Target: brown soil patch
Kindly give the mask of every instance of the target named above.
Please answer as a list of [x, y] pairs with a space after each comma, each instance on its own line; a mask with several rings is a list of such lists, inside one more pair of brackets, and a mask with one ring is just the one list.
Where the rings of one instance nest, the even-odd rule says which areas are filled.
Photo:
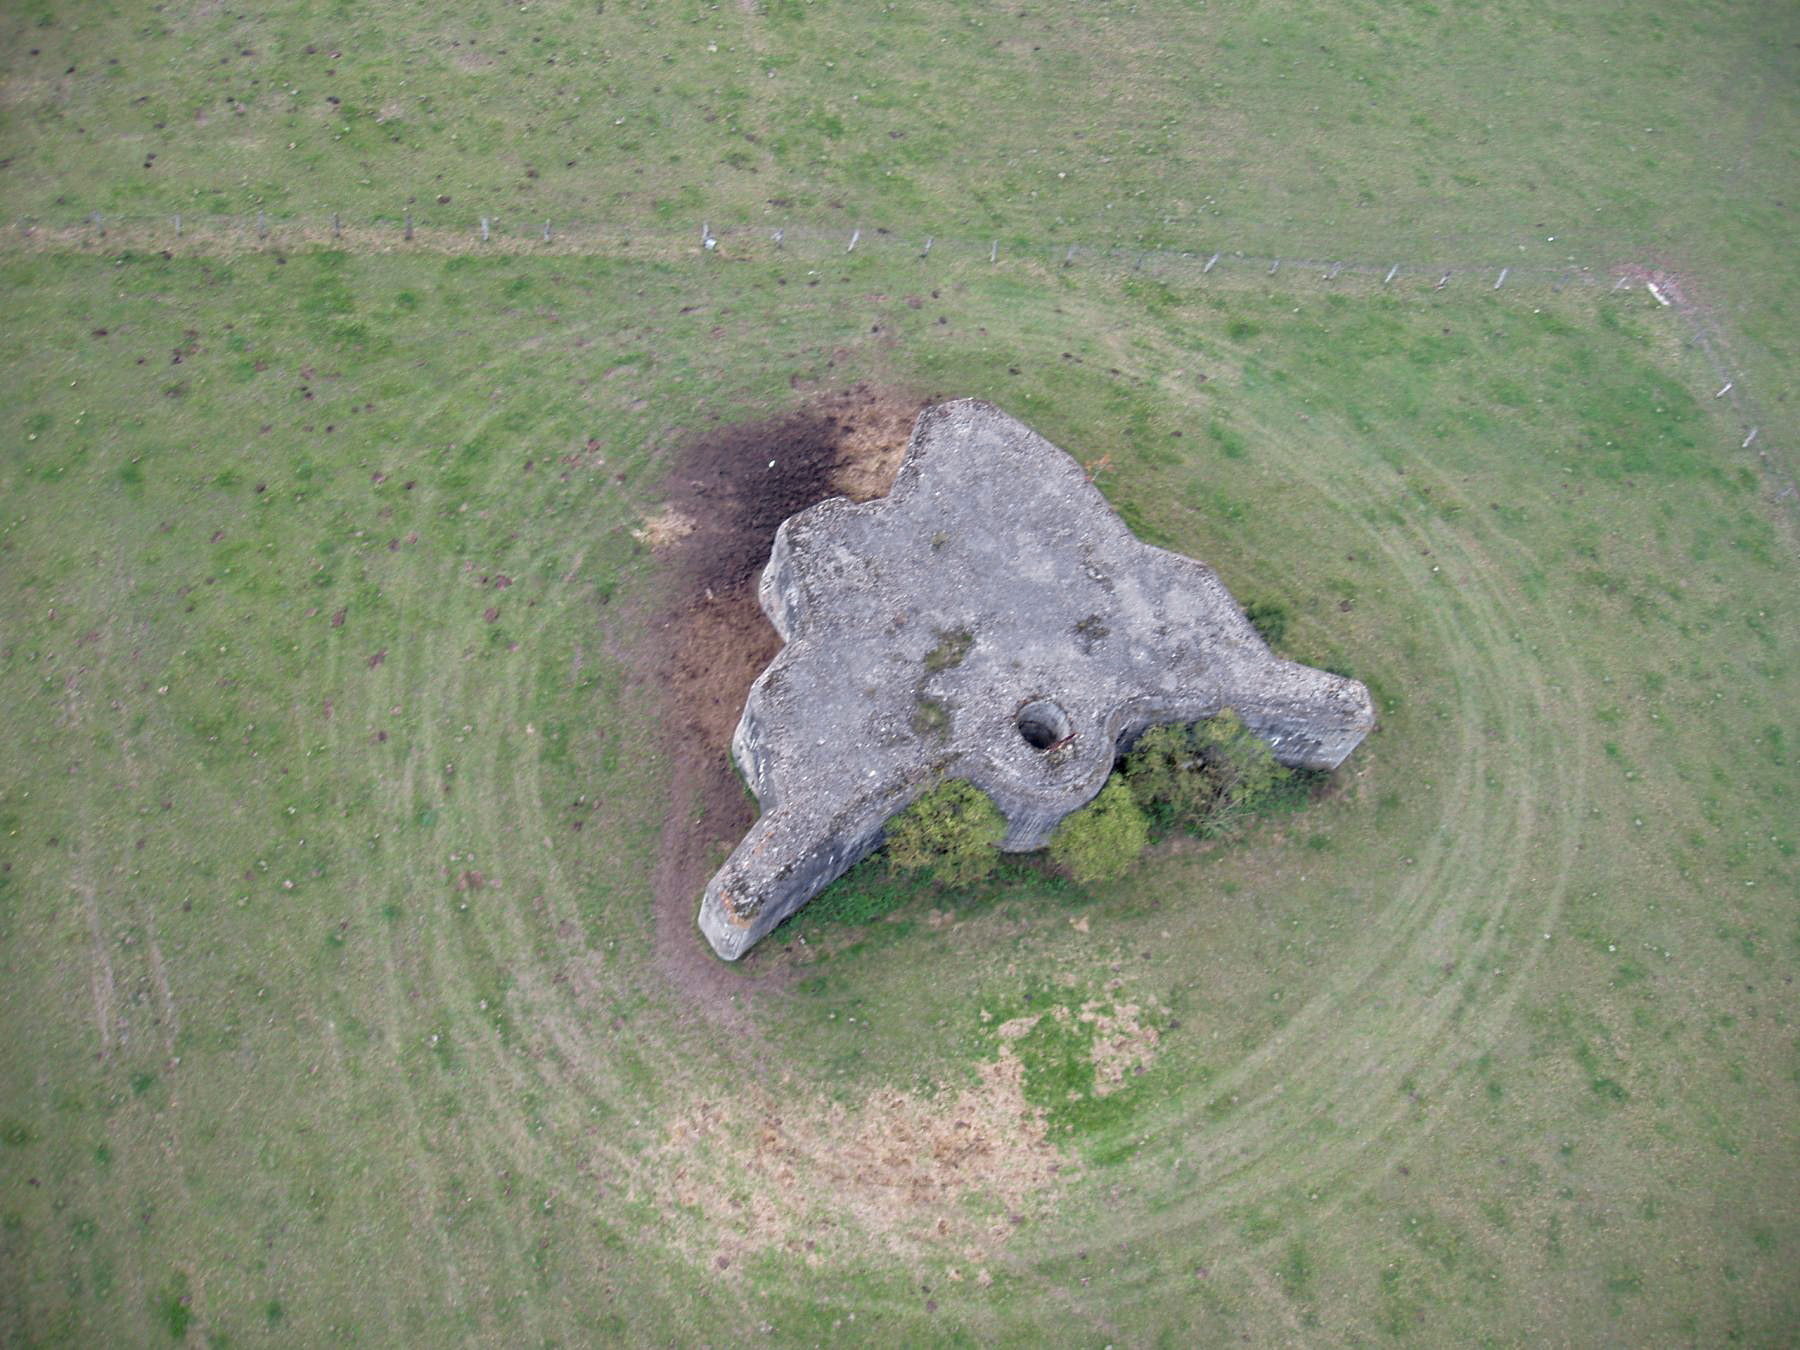
[[722, 1271], [741, 1267], [743, 1255], [773, 1249], [792, 1251], [814, 1264], [861, 1249], [871, 1241], [906, 1259], [955, 1253], [975, 1263], [992, 1257], [1026, 1219], [1036, 1197], [1073, 1164], [1049, 1142], [1044, 1114], [1023, 1098], [1021, 1064], [1006, 1043], [996, 1061], [980, 1066], [977, 1086], [935, 1099], [888, 1089], [852, 1106], [817, 1100], [799, 1103], [757, 1092], [738, 1102], [704, 1105], [677, 1118], [662, 1151], [673, 1167], [657, 1198], [666, 1209], [682, 1211], [699, 1221], [679, 1238], [710, 1268]]
[[858, 401], [854, 391], [840, 402], [841, 410], [831, 413], [840, 429], [839, 457], [833, 476], [834, 489], [855, 501], [862, 502], [885, 496], [895, 478], [923, 401], [894, 397], [885, 398], [871, 397]]
[[707, 878], [755, 819], [755, 808], [733, 771], [728, 750], [750, 686], [781, 645], [760, 607], [755, 589], [778, 526], [788, 516], [835, 494], [865, 501], [885, 494], [899, 465], [912, 425], [926, 401], [916, 395], [859, 385], [773, 419], [724, 427], [686, 449], [664, 485], [665, 505], [645, 526], [644, 538], [669, 558], [672, 583], [664, 609], [656, 673], [664, 694], [673, 784], [654, 883], [658, 964], [689, 1001], [736, 1022], [748, 986], [742, 974], [715, 959], [694, 925], [698, 902]]
[[1106, 1012], [1098, 1001], [1083, 1005], [1080, 1020], [1094, 1025], [1095, 1035], [1090, 1054], [1095, 1068], [1094, 1096], [1103, 1097], [1123, 1087], [1126, 1075], [1141, 1073], [1154, 1058], [1160, 1037], [1157, 1028], [1140, 1023], [1140, 1007], [1134, 1003], [1119, 1003]]

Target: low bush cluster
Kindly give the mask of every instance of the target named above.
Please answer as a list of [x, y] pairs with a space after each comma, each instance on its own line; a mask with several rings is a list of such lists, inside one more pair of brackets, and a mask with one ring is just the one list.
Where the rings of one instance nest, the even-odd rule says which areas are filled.
[[1115, 774], [1091, 803], [1068, 815], [1053, 834], [1049, 847], [1050, 859], [1077, 881], [1084, 883], [1117, 879], [1129, 871], [1149, 844], [1149, 823], [1125, 783]]
[[[1278, 806], [1290, 793], [1296, 775], [1276, 762], [1270, 747], [1227, 708], [1213, 718], [1190, 724], [1157, 727], [1145, 732], [1094, 800], [1064, 819], [1048, 846], [1051, 863], [1075, 881], [1082, 884], [1119, 878], [1129, 871], [1154, 837], [1179, 830], [1210, 838], [1226, 834], [1249, 817]], [[917, 799], [888, 825], [886, 857], [892, 866], [948, 887], [970, 887], [993, 874], [1007, 825], [987, 794], [964, 780], [948, 780]]]
[[887, 825], [886, 846], [889, 863], [906, 871], [923, 871], [933, 880], [946, 886], [969, 886], [986, 878], [993, 870], [1006, 829], [1004, 818], [987, 794], [964, 780], [947, 780], [919, 797]]
[[1144, 733], [1119, 770], [1138, 806], [1159, 831], [1181, 830], [1212, 838], [1227, 832], [1244, 819], [1270, 807], [1294, 775], [1275, 760], [1269, 744], [1246, 728], [1235, 712], [1227, 708], [1214, 717], [1196, 723], [1156, 727]]

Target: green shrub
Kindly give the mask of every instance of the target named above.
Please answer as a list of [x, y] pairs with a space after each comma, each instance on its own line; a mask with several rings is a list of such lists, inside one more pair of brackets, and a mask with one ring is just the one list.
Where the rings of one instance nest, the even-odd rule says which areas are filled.
[[1157, 726], [1145, 732], [1124, 760], [1119, 772], [1140, 809], [1158, 829], [1176, 828], [1205, 819], [1217, 797], [1218, 784], [1207, 771], [1195, 743], [1194, 724]]
[[975, 786], [963, 780], [948, 780], [922, 795], [887, 825], [886, 854], [891, 864], [902, 869], [926, 872], [933, 880], [948, 886], [968, 886], [989, 876], [998, 858], [998, 848], [1007, 828], [996, 805]]
[[1125, 783], [1115, 775], [1092, 802], [1067, 816], [1050, 839], [1050, 857], [1076, 880], [1084, 883], [1115, 879], [1130, 870], [1149, 843], [1148, 822]]
[[1247, 728], [1232, 710], [1226, 709], [1214, 717], [1197, 723], [1159, 727], [1146, 732], [1125, 760], [1122, 775], [1138, 807], [1157, 826], [1167, 829], [1179, 828], [1205, 835], [1222, 834], [1243, 818], [1273, 804], [1292, 774], [1275, 761], [1271, 747]]

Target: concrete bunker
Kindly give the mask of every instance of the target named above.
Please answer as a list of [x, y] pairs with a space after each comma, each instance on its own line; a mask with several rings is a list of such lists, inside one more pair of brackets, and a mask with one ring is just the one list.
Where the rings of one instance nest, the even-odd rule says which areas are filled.
[[1042, 848], [1061, 819], [1099, 793], [1119, 753], [1152, 724], [1205, 719], [1230, 706], [1290, 766], [1333, 769], [1365, 736], [1375, 721], [1368, 691], [1356, 681], [1279, 659], [1270, 651], [1209, 566], [1137, 541], [1072, 458], [993, 405], [967, 400], [933, 406], [920, 414], [890, 494], [863, 504], [831, 498], [782, 521], [760, 580], [758, 599], [785, 644], [752, 687], [731, 745], [733, 755], [761, 806], [761, 816], [705, 889], [698, 923], [719, 956], [733, 960], [879, 844], [887, 821], [942, 778], [964, 777], [989, 794], [1008, 821], [1003, 849]]

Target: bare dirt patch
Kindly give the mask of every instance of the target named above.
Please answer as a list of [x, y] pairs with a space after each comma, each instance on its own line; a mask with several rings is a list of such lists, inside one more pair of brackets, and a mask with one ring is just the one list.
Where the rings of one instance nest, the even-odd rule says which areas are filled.
[[859, 396], [855, 390], [838, 400], [839, 411], [832, 412], [840, 431], [839, 457], [833, 474], [833, 485], [839, 493], [861, 503], [886, 495], [898, 470], [913, 428], [924, 401], [896, 396]]
[[1141, 1024], [1139, 1006], [1134, 1003], [1119, 1003], [1106, 1012], [1100, 1002], [1089, 1002], [1081, 1008], [1080, 1021], [1093, 1024], [1095, 1033], [1090, 1055], [1095, 1069], [1094, 1096], [1103, 1097], [1122, 1088], [1128, 1075], [1142, 1072], [1154, 1058], [1160, 1037], [1157, 1028]]
[[933, 1099], [889, 1089], [851, 1107], [831, 1101], [797, 1103], [761, 1093], [740, 1103], [705, 1104], [675, 1120], [662, 1152], [673, 1168], [658, 1200], [701, 1220], [687, 1236], [695, 1256], [720, 1272], [740, 1266], [743, 1255], [774, 1249], [791, 1251], [814, 1263], [870, 1242], [907, 1259], [954, 1253], [975, 1264], [993, 1257], [1023, 1223], [1040, 1193], [1074, 1164], [1048, 1141], [1045, 1116], [1022, 1095], [1022, 1065], [1005, 1043], [997, 1060], [980, 1066], [978, 1085]]
[[1689, 292], [1685, 278], [1664, 266], [1648, 261], [1635, 261], [1613, 269], [1619, 281], [1638, 287], [1654, 287], [1667, 303], [1692, 311], [1699, 309]]
[[760, 607], [755, 590], [777, 528], [786, 517], [834, 494], [865, 501], [885, 494], [899, 465], [911, 428], [926, 400], [913, 394], [858, 385], [776, 418], [724, 427], [687, 448], [664, 484], [665, 505], [645, 526], [644, 539], [667, 556], [672, 580], [658, 628], [657, 679], [665, 691], [665, 717], [672, 767], [671, 795], [654, 882], [658, 964], [691, 1002], [735, 1022], [748, 982], [713, 956], [695, 927], [696, 910], [706, 879], [755, 819], [755, 806], [732, 770], [729, 747], [750, 686], [781, 645]]

